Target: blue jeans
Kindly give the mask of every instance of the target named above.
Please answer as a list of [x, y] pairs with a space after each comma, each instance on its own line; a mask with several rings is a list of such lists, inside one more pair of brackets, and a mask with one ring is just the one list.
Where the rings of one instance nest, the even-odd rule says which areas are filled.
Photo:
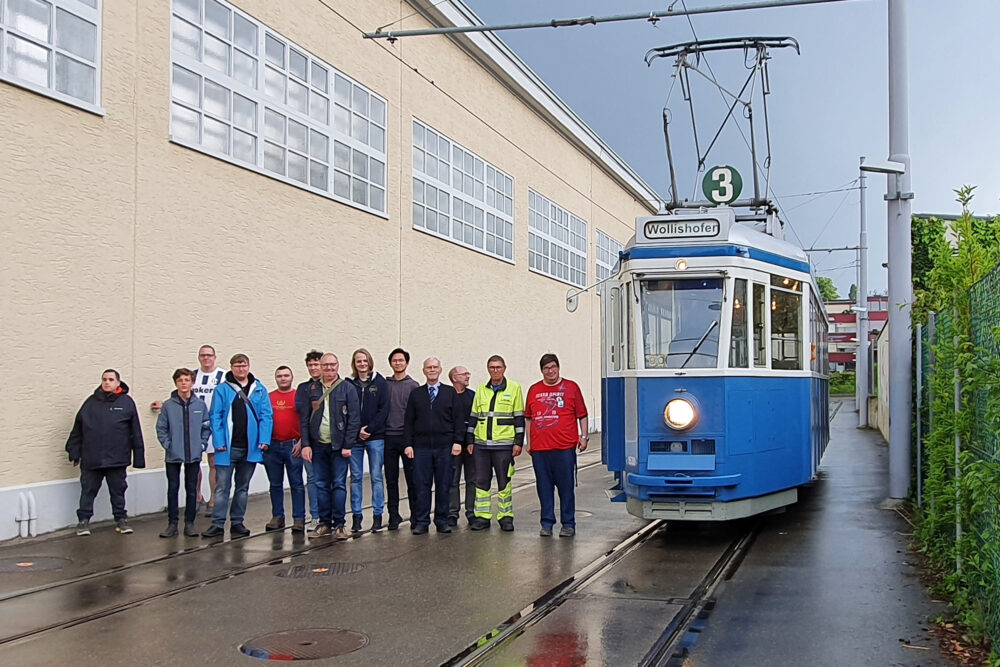
[[380, 516], [383, 512], [385, 498], [384, 497], [383, 462], [384, 454], [384, 439], [366, 441], [362, 444], [352, 448], [352, 455], [350, 459], [351, 491], [350, 489], [352, 514], [358, 515], [362, 514], [363, 500], [363, 471], [364, 455], [367, 451], [369, 462], [369, 472], [372, 491], [372, 499], [373, 515]]
[[[242, 525], [244, 520], [247, 506], [249, 485], [257, 464], [246, 460], [246, 450], [230, 450], [230, 466], [216, 465], [216, 480], [217, 484], [212, 517], [212, 526], [220, 528], [224, 527], [228, 507], [231, 525]], [[235, 472], [235, 487], [230, 508], [230, 493]]]
[[319, 523], [335, 528], [345, 525], [345, 511], [347, 492], [346, 481], [349, 468], [349, 462], [342, 454], [340, 448], [334, 448], [328, 444], [317, 444], [313, 449], [313, 467], [316, 481], [319, 510]]
[[270, 484], [269, 489], [273, 516], [284, 517], [284, 477], [287, 470], [292, 502], [292, 515], [294, 520], [304, 520], [305, 516], [304, 487], [302, 479], [303, 462], [301, 458], [293, 458], [291, 454], [297, 440], [288, 440], [284, 441], [273, 441], [263, 455], [263, 463]]
[[550, 528], [555, 524], [554, 501], [554, 491], [558, 489], [560, 508], [560, 521], [563, 527], [575, 527], [576, 449], [572, 448], [556, 450], [538, 450], [531, 453], [532, 464], [536, 479], [536, 488], [540, 503], [540, 525]]
[[318, 519], [319, 513], [318, 504], [318, 500], [313, 462], [302, 460], [303, 465], [306, 475], [306, 487], [309, 503], [309, 511], [311, 519]]

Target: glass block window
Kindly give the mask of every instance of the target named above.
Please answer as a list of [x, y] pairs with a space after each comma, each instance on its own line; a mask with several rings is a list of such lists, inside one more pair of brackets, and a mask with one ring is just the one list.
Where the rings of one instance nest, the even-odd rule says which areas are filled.
[[430, 127], [413, 119], [413, 226], [417, 229], [513, 263], [513, 179], [502, 171]]
[[586, 286], [587, 240], [587, 223], [533, 190], [529, 190], [529, 269], [581, 288]]
[[173, 0], [171, 43], [171, 140], [288, 183], [383, 216], [386, 211], [386, 104], [385, 100], [286, 38], [221, 0]]
[[0, 0], [0, 79], [88, 110], [100, 112], [101, 28], [101, 0]]
[[[596, 230], [596, 276], [598, 281], [602, 281], [609, 277], [614, 266], [618, 260], [619, 254], [623, 248], [623, 245], [600, 230]], [[601, 292], [601, 285], [598, 285], [598, 292]]]

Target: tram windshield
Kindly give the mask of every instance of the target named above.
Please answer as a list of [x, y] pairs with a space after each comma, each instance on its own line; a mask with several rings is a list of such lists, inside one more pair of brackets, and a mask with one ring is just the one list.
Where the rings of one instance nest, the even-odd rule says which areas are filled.
[[723, 293], [723, 278], [718, 278], [642, 280], [641, 284], [641, 301], [645, 362], [646, 368], [715, 368], [717, 364]]

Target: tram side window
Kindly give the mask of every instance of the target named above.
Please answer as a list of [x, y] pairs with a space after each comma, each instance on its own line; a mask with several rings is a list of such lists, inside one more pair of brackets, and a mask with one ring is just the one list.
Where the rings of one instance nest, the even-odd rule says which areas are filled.
[[735, 279], [731, 332], [731, 344], [729, 362], [729, 368], [748, 368], [748, 340], [747, 317], [747, 281], [743, 279]]
[[771, 294], [771, 369], [790, 370], [802, 370], [802, 332], [801, 295], [772, 287]]
[[618, 286], [611, 288], [610, 299], [610, 317], [612, 324], [612, 330], [610, 351], [611, 359], [611, 367], [616, 371], [620, 371], [622, 367], [622, 320], [621, 297], [621, 290]]
[[624, 300], [626, 306], [625, 311], [625, 324], [624, 331], [626, 343], [627, 355], [626, 360], [628, 369], [636, 369], [635, 352], [635, 347], [633, 331], [634, 327], [633, 322], [633, 313], [634, 283], [627, 283], [624, 287], [625, 291]]
[[766, 292], [764, 284], [753, 283], [753, 305], [752, 310], [753, 326], [754, 348], [754, 367], [766, 367], [767, 363], [766, 356], [766, 314], [767, 310], [766, 301]]

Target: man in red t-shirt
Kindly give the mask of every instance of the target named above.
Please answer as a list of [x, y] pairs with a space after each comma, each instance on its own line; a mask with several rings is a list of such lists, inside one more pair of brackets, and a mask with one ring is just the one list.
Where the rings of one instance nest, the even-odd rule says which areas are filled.
[[296, 407], [296, 391], [293, 387], [293, 372], [288, 366], [279, 366], [274, 373], [278, 388], [269, 394], [273, 415], [273, 430], [271, 442], [268, 446], [263, 446], [263, 462], [270, 485], [270, 497], [272, 508], [272, 517], [265, 527], [266, 531], [282, 530], [285, 526], [283, 483], [286, 469], [291, 493], [293, 521], [292, 533], [305, 533], [305, 499], [303, 479], [303, 461], [300, 455], [300, 436], [301, 420]]
[[551, 536], [555, 522], [554, 503], [554, 491], [558, 488], [560, 505], [561, 538], [575, 536], [575, 492], [577, 451], [584, 452], [588, 442], [588, 414], [579, 386], [573, 381], [560, 377], [559, 361], [555, 354], [547, 353], [541, 357], [540, 364], [543, 380], [530, 386], [525, 405], [525, 418], [531, 421], [528, 433], [528, 447], [536, 479], [536, 487], [541, 506], [539, 536]]

